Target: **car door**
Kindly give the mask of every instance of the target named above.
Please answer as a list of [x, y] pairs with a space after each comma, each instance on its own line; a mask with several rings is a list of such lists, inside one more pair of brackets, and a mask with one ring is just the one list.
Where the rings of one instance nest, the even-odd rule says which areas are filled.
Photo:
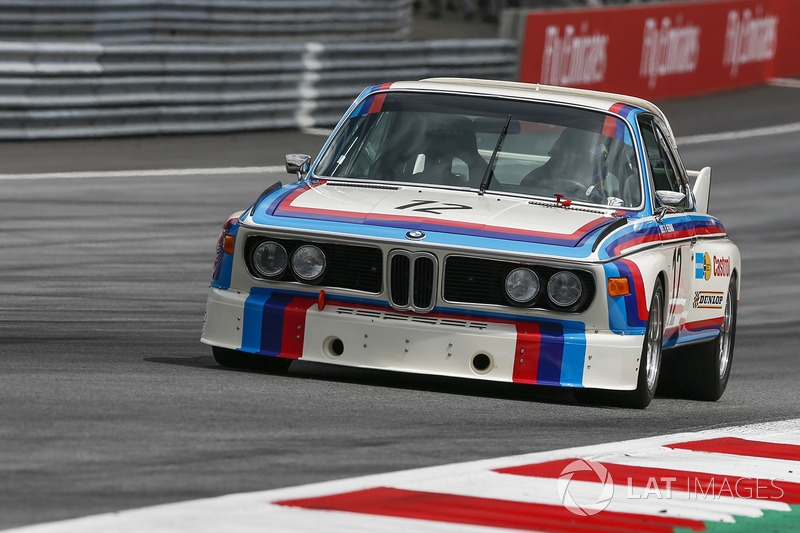
[[668, 271], [668, 278], [665, 290], [668, 304], [665, 319], [664, 346], [669, 347], [677, 344], [685, 326], [691, 305], [692, 289], [692, 278], [694, 274], [694, 249], [696, 238], [694, 224], [689, 215], [694, 209], [694, 202], [684, 168], [665, 136], [666, 127], [651, 115], [642, 115], [638, 120], [647, 157], [647, 165], [650, 176], [655, 217], [658, 224], [664, 257]]
[[[689, 192], [687, 199], [689, 203], [684, 213], [687, 217], [695, 234], [692, 243], [687, 287], [686, 315], [681, 327], [678, 340], [680, 344], [701, 342], [712, 339], [717, 336], [723, 323], [723, 317], [726, 304], [727, 293], [735, 268], [739, 261], [737, 252], [728, 239], [720, 239], [725, 232], [721, 222], [713, 216], [698, 209], [694, 204], [695, 197]], [[674, 152], [680, 170], [684, 172], [683, 179], [687, 179], [677, 152]], [[684, 187], [689, 190], [688, 179]]]

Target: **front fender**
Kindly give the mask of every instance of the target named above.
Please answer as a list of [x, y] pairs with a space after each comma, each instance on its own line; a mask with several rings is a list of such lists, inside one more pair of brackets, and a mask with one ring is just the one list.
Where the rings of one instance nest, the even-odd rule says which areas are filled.
[[[605, 282], [604, 292], [607, 299], [609, 322], [609, 329], [615, 333], [639, 335], [644, 334], [649, 317], [649, 306], [655, 284], [658, 278], [665, 271], [666, 265], [663, 256], [658, 248], [623, 257], [604, 264]], [[630, 291], [626, 296], [611, 296], [608, 292], [607, 280], [612, 277], [624, 277], [628, 279]]]

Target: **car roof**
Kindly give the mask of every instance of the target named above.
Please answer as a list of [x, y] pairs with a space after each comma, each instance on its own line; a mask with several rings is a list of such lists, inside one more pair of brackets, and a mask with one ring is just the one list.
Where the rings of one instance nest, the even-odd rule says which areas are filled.
[[391, 90], [423, 90], [465, 93], [479, 95], [493, 95], [575, 105], [607, 112], [613, 104], [620, 103], [645, 110], [659, 117], [669, 127], [669, 135], [673, 136], [669, 123], [662, 111], [653, 103], [640, 98], [612, 93], [591, 90], [508, 81], [442, 77], [438, 78], [429, 78], [418, 81], [404, 81], [391, 84]]

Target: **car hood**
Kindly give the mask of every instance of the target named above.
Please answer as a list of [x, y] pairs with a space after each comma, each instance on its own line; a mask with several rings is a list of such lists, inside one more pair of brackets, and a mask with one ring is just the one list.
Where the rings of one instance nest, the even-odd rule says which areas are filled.
[[284, 188], [279, 195], [266, 198], [254, 212], [253, 223], [272, 226], [280, 219], [285, 224], [287, 218], [318, 221], [322, 230], [329, 229], [335, 224], [354, 224], [373, 228], [402, 230], [401, 237], [408, 231], [417, 230], [427, 233], [454, 235], [470, 238], [491, 238], [569, 247], [578, 247], [594, 240], [604, 228], [618, 220], [613, 212], [575, 207], [561, 207], [549, 202], [537, 202], [529, 199], [491, 194], [480, 195], [473, 191], [336, 182], [322, 182], [311, 185], [303, 184]]

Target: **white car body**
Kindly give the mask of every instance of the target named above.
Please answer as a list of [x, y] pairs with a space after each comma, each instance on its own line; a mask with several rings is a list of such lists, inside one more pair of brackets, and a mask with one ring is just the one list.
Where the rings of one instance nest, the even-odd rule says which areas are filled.
[[[475, 379], [630, 392], [631, 403], [643, 408], [653, 397], [661, 363], [661, 348], [703, 346], [704, 353], [716, 351], [717, 382], [709, 370], [699, 386], [718, 389], [704, 397], [721, 395], [729, 376], [741, 271], [740, 255], [719, 220], [707, 213], [710, 193], [710, 169], [694, 172], [683, 169], [668, 121], [654, 104], [634, 98], [582, 90], [483, 80], [434, 79], [374, 86], [361, 93], [299, 182], [269, 190], [248, 209], [231, 216], [221, 236], [202, 337], [224, 364], [252, 359], [278, 358]], [[570, 128], [557, 124], [559, 113], [605, 121], [601, 138], [629, 154], [616, 168], [628, 171], [627, 193], [591, 199], [589, 189], [578, 197], [520, 193], [526, 180], [515, 169], [545, 164], [550, 156], [499, 149], [509, 139], [548, 129], [508, 115], [504, 131], [478, 132], [478, 165], [493, 166], [496, 176], [484, 191], [475, 181], [488, 173], [470, 171], [459, 157], [448, 162], [447, 183], [419, 182], [427, 165], [433, 168], [433, 156], [415, 155], [401, 179], [384, 176], [332, 176], [352, 154], [353, 146], [369, 142], [356, 128], [377, 128], [390, 120], [389, 103], [397, 101], [397, 114], [414, 104], [414, 98], [431, 101], [422, 116], [435, 116], [437, 102], [486, 102], [495, 117], [504, 104], [516, 110], [535, 104], [555, 117], [547, 126], [555, 132]], [[260, 275], [253, 265], [253, 248], [266, 241], [288, 250], [287, 257], [306, 243], [325, 251], [325, 275], [308, 283], [286, 269], [272, 277]], [[504, 272], [526, 267], [542, 285], [531, 304], [514, 303], [508, 294], [492, 294]], [[567, 269], [565, 291], [576, 291], [573, 279], [580, 279], [578, 303], [563, 308], [543, 296], [545, 281]], [[612, 180], [621, 192], [623, 180], [607, 170], [608, 147], [600, 157], [575, 156], [596, 166], [603, 156], [603, 174], [594, 176], [599, 190]], [[656, 195], [655, 175], [678, 177], [671, 194]], [[661, 288], [659, 324], [648, 329], [651, 305], [657, 286]], [[611, 295], [609, 278], [627, 283], [628, 294]], [[459, 124], [485, 126], [480, 117], [459, 118]], [[370, 169], [379, 165], [363, 148]], [[384, 154], [396, 155], [402, 148], [384, 148]], [[351, 281], [328, 283], [327, 275]], [[655, 132], [647, 145], [644, 131]]]

